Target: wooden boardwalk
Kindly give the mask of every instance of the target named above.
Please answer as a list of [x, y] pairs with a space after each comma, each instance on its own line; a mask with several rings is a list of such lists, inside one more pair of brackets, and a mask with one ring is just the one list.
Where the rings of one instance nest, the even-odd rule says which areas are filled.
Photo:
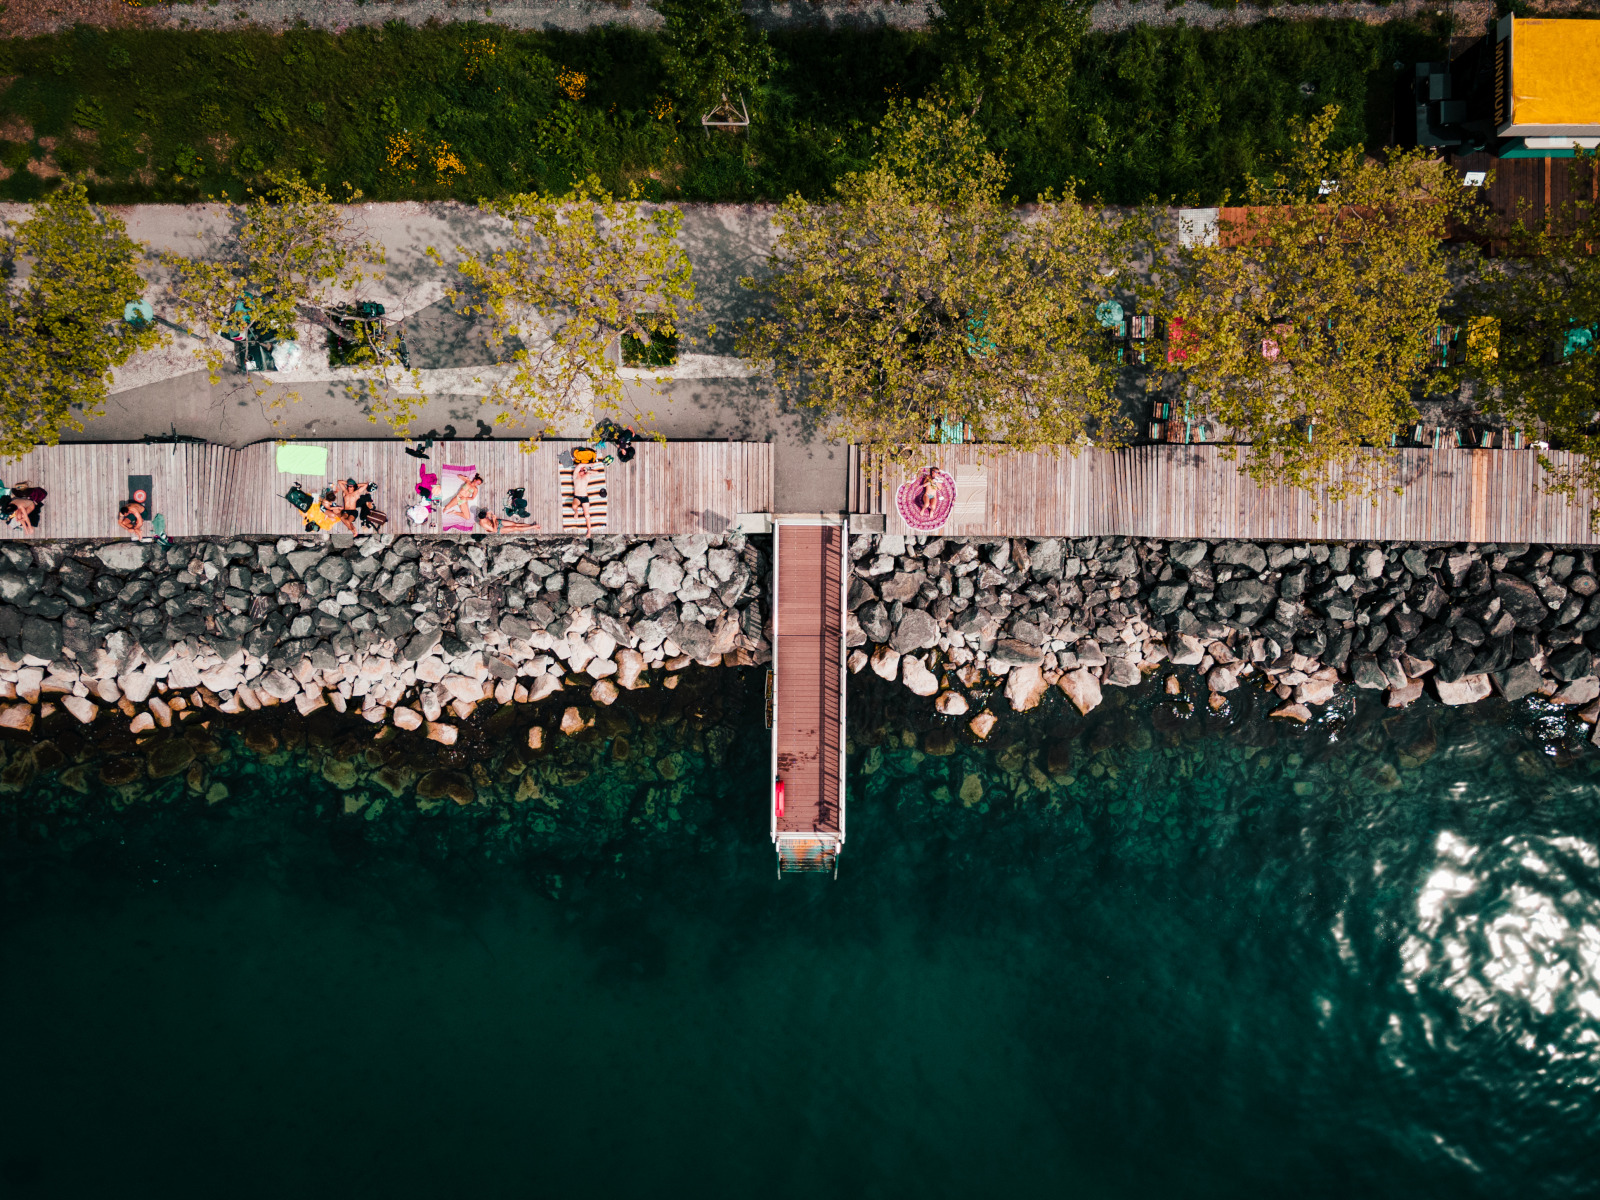
[[845, 831], [843, 772], [845, 668], [843, 631], [846, 531], [841, 524], [782, 522], [777, 525], [775, 541], [776, 600], [775, 695], [773, 734], [774, 782], [783, 784], [782, 814], [774, 794], [772, 832], [782, 870], [835, 870]]
[[[276, 442], [259, 443], [240, 450], [206, 444], [116, 444], [74, 443], [40, 448], [3, 466], [6, 483], [29, 482], [50, 492], [37, 538], [106, 538], [125, 536], [115, 523], [118, 506], [129, 497], [129, 475], [150, 475], [154, 510], [166, 516], [169, 536], [291, 535], [304, 532], [302, 516], [282, 497], [295, 481], [314, 493], [340, 478], [377, 482], [376, 505], [390, 516], [388, 532], [439, 533], [439, 517], [423, 528], [407, 526], [403, 509], [412, 502], [420, 464], [399, 441], [294, 442], [328, 448], [327, 471], [321, 475], [279, 472]], [[740, 513], [772, 511], [772, 447], [766, 443], [710, 442], [638, 442], [635, 460], [606, 466], [609, 515], [603, 532], [642, 536], [726, 531]], [[562, 533], [558, 494], [559, 456], [582, 442], [545, 441], [529, 454], [523, 441], [472, 440], [436, 443], [427, 461], [433, 473], [446, 464], [475, 466], [484, 479], [481, 504], [499, 515], [509, 488], [525, 487], [530, 520], [540, 522], [544, 534]], [[0, 537], [24, 536], [8, 527], [0, 527]]]
[[[1114, 452], [999, 454], [984, 446], [928, 446], [924, 463], [936, 463], [958, 480], [957, 507], [939, 533], [960, 536], [1099, 536], [1271, 540], [1366, 540], [1400, 542], [1529, 542], [1568, 545], [1600, 544], [1587, 519], [1596, 499], [1585, 491], [1572, 503], [1542, 490], [1547, 478], [1533, 450], [1399, 450], [1370, 452], [1385, 459], [1402, 494], [1384, 491], [1375, 498], [1329, 503], [1324, 496], [1286, 487], [1258, 488], [1222, 447], [1155, 445]], [[887, 533], [910, 533], [896, 510], [895, 491], [903, 477], [885, 478], [852, 449], [849, 505], [853, 513], [884, 513]], [[1555, 466], [1574, 461], [1575, 456], [1550, 451]]]

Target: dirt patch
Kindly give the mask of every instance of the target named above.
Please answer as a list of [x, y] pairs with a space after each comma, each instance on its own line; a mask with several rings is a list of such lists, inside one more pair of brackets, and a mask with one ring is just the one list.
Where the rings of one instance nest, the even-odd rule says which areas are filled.
[[28, 162], [25, 168], [29, 173], [42, 180], [60, 178], [63, 172], [53, 158], [48, 157], [42, 160], [35, 159]]
[[210, 147], [217, 162], [225, 162], [229, 161], [234, 147], [238, 144], [238, 140], [226, 132], [219, 132], [208, 135], [203, 139], [206, 145]]
[[52, 137], [42, 137], [38, 139], [39, 146], [48, 152], [52, 152], [59, 146], [59, 138], [51, 136]]
[[0, 123], [0, 140], [15, 142], [27, 142], [33, 140], [34, 132], [32, 125], [19, 117], [13, 116]]
[[76, 140], [84, 143], [95, 144], [100, 140], [98, 131], [78, 126], [74, 126], [71, 131], [71, 136]]

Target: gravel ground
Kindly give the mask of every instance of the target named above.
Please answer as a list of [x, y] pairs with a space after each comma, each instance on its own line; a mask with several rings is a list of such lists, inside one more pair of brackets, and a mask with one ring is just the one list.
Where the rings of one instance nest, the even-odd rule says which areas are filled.
[[[13, 0], [0, 13], [0, 36], [35, 36], [78, 25], [229, 29], [246, 22], [278, 30], [304, 24], [334, 30], [398, 20], [418, 25], [433, 21], [481, 20], [516, 29], [578, 30], [611, 23], [654, 29], [662, 18], [643, 0], [513, 0], [479, 5], [458, 0], [259, 0], [139, 6], [127, 0]], [[1091, 27], [1099, 31], [1116, 31], [1136, 25], [1172, 25], [1180, 21], [1203, 29], [1248, 24], [1275, 17], [1302, 19], [1342, 16], [1374, 23], [1440, 13], [1446, 7], [1437, 0], [1401, 0], [1387, 5], [1359, 2], [1294, 5], [1275, 9], [1246, 5], [1227, 10], [1191, 0], [1174, 5], [1165, 0], [1103, 0], [1092, 10]], [[847, 0], [812, 4], [801, 0], [746, 0], [746, 8], [761, 26], [772, 28], [799, 25], [924, 27], [929, 12], [921, 0]], [[1468, 0], [1453, 6], [1459, 29], [1476, 27], [1493, 13], [1490, 0]], [[1558, 0], [1542, 7], [1546, 12], [1577, 8], [1576, 3]]]

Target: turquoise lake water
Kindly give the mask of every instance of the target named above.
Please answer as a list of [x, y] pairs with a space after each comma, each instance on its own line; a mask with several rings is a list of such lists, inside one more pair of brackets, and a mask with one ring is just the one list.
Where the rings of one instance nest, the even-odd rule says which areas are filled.
[[1600, 758], [1571, 714], [1533, 705], [1390, 711], [1350, 701], [1306, 729], [1280, 727], [1243, 691], [1227, 717], [1188, 714], [1152, 689], [1081, 719], [1057, 703], [1003, 722], [989, 745], [940, 746], [941, 722], [901, 693], [853, 684], [849, 836], [838, 879], [775, 876], [765, 817], [766, 739], [757, 679], [745, 678], [683, 712], [614, 712], [591, 737], [530, 764], [546, 785], [519, 803], [501, 757], [520, 729], [475, 744], [485, 803], [418, 810], [410, 795], [347, 813], [329, 767], [337, 737], [263, 757], [221, 737], [206, 770], [232, 794], [211, 806], [176, 778], [140, 794], [63, 788], [60, 764], [0, 799], [5, 889], [0, 942], [0, 1196], [1045, 1195], [1083, 1197], [1575, 1197], [1600, 1193]]

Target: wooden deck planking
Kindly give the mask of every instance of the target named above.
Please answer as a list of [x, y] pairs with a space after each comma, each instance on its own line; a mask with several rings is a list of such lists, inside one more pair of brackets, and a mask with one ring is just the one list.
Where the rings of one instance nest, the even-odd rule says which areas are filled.
[[[115, 522], [131, 474], [151, 474], [155, 509], [167, 517], [169, 536], [293, 535], [305, 532], [303, 518], [283, 497], [295, 481], [314, 494], [341, 477], [377, 481], [376, 505], [390, 517], [388, 532], [439, 533], [438, 515], [426, 529], [407, 526], [403, 509], [413, 501], [419, 463], [398, 441], [332, 441], [306, 443], [329, 448], [326, 475], [287, 475], [276, 470], [276, 442], [259, 443], [240, 450], [207, 444], [74, 443], [37, 449], [4, 465], [2, 478], [44, 487], [49, 493], [38, 538], [110, 538], [124, 535]], [[769, 443], [671, 442], [641, 443], [634, 462], [607, 464], [606, 483], [611, 510], [605, 532], [640, 536], [726, 531], [739, 513], [772, 511], [772, 449]], [[560, 534], [558, 455], [582, 442], [544, 442], [529, 454], [518, 440], [473, 440], [435, 444], [427, 463], [435, 474], [443, 464], [474, 464], [485, 479], [479, 504], [500, 516], [510, 487], [525, 487], [530, 519], [543, 525], [543, 533]], [[0, 525], [0, 538], [25, 536]]]
[[779, 524], [778, 529], [778, 608], [776, 616], [776, 688], [775, 735], [778, 775], [785, 785], [785, 813], [777, 822], [777, 832], [840, 832], [843, 679], [842, 674], [842, 594], [844, 532], [841, 526]]
[[[1044, 452], [989, 457], [988, 508], [983, 518], [954, 518], [939, 532], [954, 536], [1102, 536], [1275, 540], [1359, 540], [1405, 542], [1537, 542], [1555, 544], [1600, 544], [1600, 534], [1589, 531], [1588, 514], [1596, 499], [1584, 492], [1573, 505], [1544, 490], [1545, 476], [1534, 451], [1402, 449], [1370, 452], [1384, 457], [1403, 493], [1382, 492], [1374, 498], [1329, 503], [1325, 486], [1314, 493], [1289, 487], [1258, 487], [1221, 446], [1157, 445], [1110, 453], [1089, 450], [1077, 456]], [[887, 533], [909, 533], [893, 502], [902, 476], [886, 479], [858, 456], [851, 492], [854, 511], [884, 513]], [[985, 446], [928, 446], [926, 460], [949, 472], [984, 461]], [[1572, 455], [1552, 451], [1549, 456], [1558, 467], [1575, 461]]]

